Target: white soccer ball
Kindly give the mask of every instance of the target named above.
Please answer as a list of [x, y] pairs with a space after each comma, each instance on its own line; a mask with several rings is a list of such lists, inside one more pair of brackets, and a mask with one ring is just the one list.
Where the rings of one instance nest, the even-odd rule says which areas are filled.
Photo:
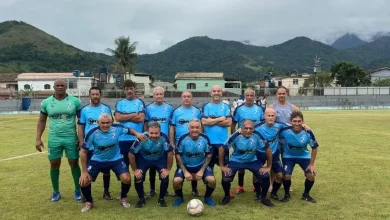
[[203, 211], [204, 207], [203, 203], [198, 199], [192, 199], [187, 205], [187, 210], [190, 215], [197, 216], [201, 215]]

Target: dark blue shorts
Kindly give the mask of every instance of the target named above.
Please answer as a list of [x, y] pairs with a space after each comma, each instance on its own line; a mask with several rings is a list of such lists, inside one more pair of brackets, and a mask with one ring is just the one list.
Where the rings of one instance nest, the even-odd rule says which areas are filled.
[[255, 161], [247, 163], [242, 163], [231, 161], [230, 160], [227, 166], [227, 167], [231, 169], [232, 172], [231, 175], [228, 175], [224, 174], [223, 178], [229, 178], [232, 182], [234, 178], [237, 171], [242, 169], [246, 169], [253, 173], [254, 176], [258, 179], [264, 179], [262, 180], [269, 178], [269, 174], [267, 173], [261, 175], [259, 171], [261, 167], [262, 169], [263, 167], [263, 166], [258, 160], [256, 161]]
[[283, 170], [282, 164], [280, 158], [280, 153], [278, 149], [272, 156], [272, 171], [275, 173], [281, 173]]
[[130, 141], [119, 141], [120, 152], [123, 156], [123, 159], [127, 167], [129, 166], [129, 158], [128, 154], [130, 150], [131, 147], [135, 141], [136, 140], [130, 140], [132, 141], [128, 140]]
[[[87, 165], [89, 163], [93, 155], [93, 151], [91, 150], [89, 150], [87, 154]], [[108, 169], [100, 171], [104, 174], [108, 174], [109, 176], [110, 172], [110, 169]]]
[[264, 165], [266, 162], [266, 154], [265, 152], [261, 152], [257, 151], [256, 154], [256, 156], [260, 164]]
[[295, 158], [282, 158], [283, 166], [283, 175], [292, 175], [295, 164], [298, 164], [304, 172], [305, 174], [308, 173], [312, 173], [308, 170], [307, 172], [306, 169], [309, 166], [310, 162], [311, 159]]
[[108, 170], [113, 170], [119, 180], [120, 175], [122, 175], [124, 173], [129, 173], [128, 167], [126, 165], [123, 160], [124, 159], [118, 159], [120, 160], [106, 162], [102, 162], [91, 160], [89, 161], [88, 166], [88, 172], [91, 177], [92, 177], [93, 181], [95, 181], [99, 173]]
[[[156, 169], [160, 174], [162, 169], [167, 169], [167, 161], [166, 156], [163, 157], [156, 161], [153, 161], [147, 160], [143, 157], [141, 155], [137, 156], [137, 169], [141, 169], [142, 171], [143, 176], [143, 180], [145, 180], [145, 173], [150, 169]], [[160, 178], [161, 180], [161, 177]]]
[[[211, 144], [212, 150], [212, 157], [209, 165], [212, 169], [216, 163], [219, 167], [219, 156], [218, 158], [219, 152], [219, 148], [224, 146], [224, 144]], [[228, 163], [229, 159], [229, 149], [224, 148], [224, 165], [226, 165]]]
[[[214, 176], [213, 173], [212, 169], [208, 166], [205, 170], [202, 179], [205, 183], [205, 178], [209, 176]], [[194, 174], [195, 174], [200, 170], [202, 166], [194, 167], [189, 167], [185, 166], [185, 167], [189, 173]], [[175, 173], [174, 177], [178, 177], [184, 179], [184, 174], [181, 168], [179, 167], [178, 167]]]

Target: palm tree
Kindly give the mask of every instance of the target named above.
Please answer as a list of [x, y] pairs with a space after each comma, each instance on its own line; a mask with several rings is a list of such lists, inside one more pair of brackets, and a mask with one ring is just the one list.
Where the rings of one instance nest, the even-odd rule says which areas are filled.
[[117, 60], [116, 66], [117, 65], [121, 70], [121, 80], [123, 83], [124, 79], [124, 74], [126, 74], [126, 72], [132, 73], [134, 71], [134, 67], [135, 61], [137, 57], [137, 53], [135, 52], [136, 48], [137, 42], [135, 42], [131, 43], [130, 38], [131, 37], [127, 37], [121, 36], [117, 38], [116, 37], [115, 42], [116, 48], [114, 49], [107, 48], [106, 51], [107, 52], [114, 56]]

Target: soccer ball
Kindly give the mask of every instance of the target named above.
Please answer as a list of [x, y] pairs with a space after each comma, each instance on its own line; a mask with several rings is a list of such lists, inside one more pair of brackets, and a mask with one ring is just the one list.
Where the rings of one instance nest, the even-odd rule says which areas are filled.
[[198, 216], [202, 214], [204, 207], [203, 203], [198, 199], [192, 199], [187, 205], [187, 210], [190, 215], [194, 216]]

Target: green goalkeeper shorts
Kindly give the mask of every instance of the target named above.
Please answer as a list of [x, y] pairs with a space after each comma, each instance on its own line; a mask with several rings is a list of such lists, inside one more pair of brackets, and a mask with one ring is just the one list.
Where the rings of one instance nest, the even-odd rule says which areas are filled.
[[75, 137], [49, 137], [48, 142], [48, 158], [49, 160], [53, 160], [62, 158], [63, 154], [63, 151], [65, 151], [65, 154], [68, 159], [78, 159], [79, 157], [79, 152], [77, 149], [77, 136], [73, 136]]

